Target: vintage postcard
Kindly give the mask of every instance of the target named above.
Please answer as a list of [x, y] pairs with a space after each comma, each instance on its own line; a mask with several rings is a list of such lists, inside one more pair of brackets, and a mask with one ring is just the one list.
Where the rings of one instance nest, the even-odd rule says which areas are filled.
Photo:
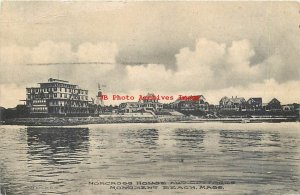
[[299, 2], [267, 1], [212, 1], [0, 1], [0, 195], [29, 194], [84, 194], [88, 195], [109, 194], [273, 194], [300, 195], [300, 125], [299, 121], [300, 87], [300, 7]]

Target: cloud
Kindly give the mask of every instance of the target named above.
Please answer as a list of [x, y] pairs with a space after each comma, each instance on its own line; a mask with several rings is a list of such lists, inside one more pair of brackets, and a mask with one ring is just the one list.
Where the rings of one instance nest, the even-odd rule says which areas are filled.
[[[72, 62], [76, 57], [76, 53], [72, 52], [72, 47], [69, 43], [61, 42], [55, 43], [52, 41], [46, 41], [40, 42], [38, 46], [32, 48], [31, 51], [31, 59], [27, 59], [27, 63], [47, 63]], [[26, 64], [26, 61], [22, 62], [24, 63], [25, 62]]]
[[[83, 2], [70, 3], [62, 2], [40, 2], [36, 3], [6, 2], [2, 4], [0, 15], [0, 85], [9, 85], [14, 84], [18, 87], [34, 86], [38, 82], [44, 81], [50, 77], [59, 77], [68, 80], [90, 90], [90, 94], [94, 94], [98, 82], [108, 85], [105, 91], [112, 92], [129, 93], [152, 90], [164, 93], [203, 93], [210, 91], [216, 93], [225, 89], [247, 89], [254, 84], [266, 85], [265, 81], [275, 81], [275, 85], [288, 87], [287, 83], [298, 82], [300, 77], [299, 65], [300, 57], [298, 44], [300, 40], [299, 31], [299, 3], [295, 2], [233, 3], [180, 2], [164, 3], [128, 3], [111, 2], [107, 3]], [[108, 64], [45, 66], [25, 66], [26, 63], [81, 62], [87, 61], [102, 61]], [[141, 66], [119, 65], [114, 62], [142, 62], [149, 63]], [[175, 14], [174, 10], [181, 10]], [[13, 97], [16, 103], [18, 98]]]
[[275, 75], [277, 80], [281, 82], [299, 78], [299, 71], [294, 71], [298, 66], [300, 49], [298, 45], [300, 40], [299, 33], [299, 2], [251, 2], [247, 3], [241, 2], [230, 3], [226, 2], [174, 2], [170, 3], [158, 2], [147, 2], [143, 3], [133, 2], [67, 2], [63, 1], [39, 2], [21, 2], [5, 1], [2, 6], [0, 20], [0, 39], [1, 45], [8, 45], [12, 43], [25, 46], [32, 46], [51, 38], [55, 43], [60, 42], [72, 43], [72, 47], [77, 47], [85, 42], [96, 43], [105, 40], [115, 42], [119, 47], [119, 54], [120, 61], [143, 62], [148, 62], [152, 64], [168, 64], [168, 68], [174, 69], [175, 55], [180, 48], [192, 47], [196, 39], [201, 37], [229, 44], [234, 40], [248, 39], [255, 49], [255, 55], [251, 61], [257, 63], [278, 52], [283, 60], [287, 70]]
[[[202, 91], [209, 89], [218, 89], [226, 87], [241, 85], [246, 85], [254, 81], [262, 81], [263, 75], [261, 68], [264, 64], [251, 64], [250, 60], [255, 54], [254, 50], [249, 41], [247, 40], [234, 41], [231, 45], [227, 45], [224, 43], [219, 43], [202, 38], [196, 41], [195, 49], [183, 48], [176, 55], [177, 69], [173, 71], [168, 70], [161, 64], [152, 64], [145, 66], [126, 67], [127, 74], [132, 87], [137, 88], [152, 88], [156, 86], [160, 89], [164, 89], [167, 91], [181, 91], [186, 89]], [[130, 81], [131, 78], [137, 79], [137, 82]]]
[[[8, 46], [4, 46], [0, 47], [0, 76], [1, 92], [0, 90], [1, 105], [6, 105], [13, 106], [12, 102], [17, 104], [19, 99], [24, 96], [24, 90], [21, 94], [22, 87], [25, 91], [26, 86], [36, 86], [38, 82], [48, 81], [46, 80], [51, 77], [56, 78], [60, 76], [60, 78], [74, 82], [85, 88], [94, 86], [96, 91], [97, 81], [109, 80], [110, 76], [110, 73], [116, 69], [115, 58], [118, 52], [118, 48], [115, 43], [107, 42], [99, 42], [94, 44], [86, 42], [74, 49], [70, 43], [62, 42], [55, 42], [48, 40], [49, 41], [44, 41], [33, 47], [26, 47], [13, 44]], [[72, 64], [78, 62], [101, 62], [98, 64], [84, 64], [80, 65]], [[14, 92], [18, 91], [21, 93], [16, 96], [11, 96], [8, 99], [6, 95], [11, 93], [10, 91]], [[64, 64], [50, 65], [37, 65], [45, 63], [62, 63]], [[35, 65], [27, 65], [29, 64], [37, 64]]]
[[226, 95], [228, 96], [235, 95], [249, 97], [258, 96], [263, 97], [268, 100], [274, 97], [278, 97], [285, 102], [299, 102], [299, 92], [294, 91], [300, 82], [296, 80], [288, 81], [281, 83], [275, 80], [277, 74], [284, 70], [282, 60], [279, 54], [269, 56], [261, 62], [256, 64], [252, 64], [251, 60], [256, 54], [254, 49], [249, 40], [244, 39], [238, 41], [234, 41], [230, 44], [220, 43], [203, 38], [196, 40], [195, 49], [187, 48], [182, 48], [176, 56], [177, 70], [167, 70], [163, 64], [152, 64], [141, 66], [126, 66], [126, 72], [127, 78], [126, 82], [130, 87], [130, 92], [133, 93], [151, 91], [151, 92], [175, 95], [182, 94], [207, 94], [211, 103], [217, 103], [219, 98]]
[[130, 90], [133, 90], [142, 89], [150, 91], [156, 90], [164, 90], [167, 88], [172, 88], [172, 80], [174, 79], [173, 74], [171, 70], [167, 70], [164, 65], [158, 64], [149, 64], [145, 66], [126, 66], [126, 75], [127, 81], [126, 79], [126, 84], [128, 84]]
[[89, 43], [90, 42], [86, 42], [79, 45], [78, 50], [76, 54], [78, 58], [79, 61], [88, 62], [99, 62], [115, 63], [115, 58], [118, 52], [118, 49], [116, 44], [115, 43], [107, 42], [103, 42], [95, 44]]
[[[95, 44], [87, 43], [80, 44], [74, 52], [71, 43], [47, 41], [41, 42], [41, 43], [34, 47], [26, 47], [15, 45], [0, 47], [0, 64], [1, 68], [0, 77], [0, 83], [16, 83], [20, 84], [25, 82], [29, 83], [43, 80], [49, 77], [57, 77], [58, 74], [68, 77], [65, 79], [73, 79], [81, 75], [85, 75], [82, 73], [87, 73], [86, 70], [95, 75], [99, 74], [99, 76], [107, 73], [107, 71], [114, 69], [115, 56], [117, 55], [118, 49], [116, 44], [108, 42], [101, 42]], [[86, 69], [79, 65], [73, 65], [74, 62], [100, 62], [105, 64], [97, 64], [91, 65]], [[66, 63], [62, 65], [37, 66], [39, 65], [29, 66], [27, 64], [42, 64], [45, 63]]]
[[204, 91], [204, 96], [208, 99], [210, 103], [218, 104], [219, 100], [224, 96], [229, 96], [227, 97], [235, 96], [247, 98], [254, 97], [262, 97], [264, 103], [268, 103], [271, 99], [276, 98], [284, 104], [291, 103], [300, 103], [300, 91], [295, 89], [300, 85], [300, 81], [289, 81], [285, 83], [279, 83], [273, 79], [268, 79], [260, 83], [256, 82], [257, 83], [252, 83], [245, 87], [238, 86], [236, 87], [230, 87], [222, 89], [216, 90], [210, 90]]
[[[109, 86], [103, 90], [109, 94], [138, 95], [150, 92], [163, 95], [172, 95], [176, 97], [180, 94], [184, 95], [201, 94], [207, 96], [207, 100], [212, 103], [217, 103], [220, 97], [235, 95], [248, 97], [259, 96], [269, 99], [273, 97], [277, 97], [286, 102], [298, 101], [299, 94], [296, 90], [299, 80], [282, 82], [278, 81], [276, 76], [284, 70], [284, 58], [278, 53], [269, 56], [254, 64], [252, 60], [256, 55], [255, 49], [249, 40], [245, 39], [239, 40], [226, 44], [203, 38], [196, 40], [194, 48], [184, 47], [175, 55], [176, 61], [176, 69], [168, 69], [165, 64], [121, 65], [116, 63], [116, 57], [118, 53], [118, 46], [111, 42], [101, 42], [93, 44], [88, 42], [83, 43], [74, 49], [71, 44], [64, 42], [43, 41], [34, 47], [26, 47], [15, 45], [0, 47], [0, 58], [1, 68], [0, 77], [1, 89], [0, 93], [1, 105], [8, 105], [12, 106], [25, 96], [24, 92], [25, 86], [34, 86], [39, 82], [45, 81], [50, 77], [57, 77], [59, 72], [60, 78], [70, 81], [90, 90], [90, 97], [95, 96], [98, 82]], [[89, 64], [77, 65], [71, 64], [40, 66], [29, 66], [25, 64], [36, 63], [56, 63], [59, 62], [103, 62], [103, 64]], [[15, 94], [9, 98], [10, 91]]]
[[196, 46], [194, 50], [187, 48], [182, 49], [176, 56], [178, 69], [177, 75], [181, 78], [184, 78], [184, 70], [188, 69], [193, 75], [187, 75], [189, 79], [193, 79], [193, 85], [197, 87], [200, 90], [204, 90], [214, 88], [222, 88], [230, 86], [241, 85], [241, 84], [245, 85], [255, 80], [263, 78], [259, 69], [263, 65], [257, 64], [251, 64], [250, 59], [256, 54], [250, 42], [246, 40], [233, 41], [230, 45], [223, 43], [219, 43], [202, 38], [196, 42]]
[[18, 100], [24, 100], [26, 91], [25, 88], [16, 84], [0, 84], [0, 106], [6, 107], [14, 107], [18, 104], [23, 104]]

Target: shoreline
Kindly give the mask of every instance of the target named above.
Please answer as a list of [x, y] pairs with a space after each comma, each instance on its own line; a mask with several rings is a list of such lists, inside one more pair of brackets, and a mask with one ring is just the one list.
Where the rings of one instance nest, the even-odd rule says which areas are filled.
[[186, 116], [155, 116], [147, 117], [135, 116], [113, 115], [103, 115], [98, 117], [58, 117], [36, 118], [18, 118], [8, 119], [1, 125], [14, 125], [37, 126], [72, 126], [88, 124], [105, 124], [128, 123], [172, 123], [176, 122], [183, 123], [201, 123], [212, 122], [235, 123], [269, 123], [292, 122], [296, 122], [300, 119], [296, 117], [277, 117], [267, 118], [263, 117], [259, 118], [255, 117], [256, 118], [241, 118], [243, 117], [237, 118], [198, 118]]

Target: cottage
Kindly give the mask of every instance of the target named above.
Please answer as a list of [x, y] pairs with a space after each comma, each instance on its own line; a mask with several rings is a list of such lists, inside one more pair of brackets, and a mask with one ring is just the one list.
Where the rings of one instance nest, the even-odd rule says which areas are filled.
[[246, 111], [246, 102], [244, 98], [242, 97], [235, 97], [229, 98], [225, 96], [219, 102], [219, 109], [222, 111]]
[[[154, 98], [156, 97], [155, 94], [151, 93], [149, 93], [143, 97], [147, 97], [140, 100], [139, 101], [140, 104], [143, 109], [144, 107], [144, 111], [157, 112], [161, 111], [163, 108], [163, 104], [159, 102], [158, 103], [158, 98]], [[150, 98], [147, 98], [148, 97]]]
[[251, 97], [253, 98], [249, 98], [248, 102], [247, 100], [246, 110], [249, 111], [261, 111], [262, 109], [262, 98], [260, 97], [255, 97], [257, 98]]
[[140, 110], [141, 110], [141, 104], [138, 102], [123, 102], [125, 103], [121, 103], [119, 106], [119, 108], [120, 112], [125, 113], [131, 113], [136, 112]]
[[178, 98], [175, 102], [171, 103], [171, 108], [176, 110], [183, 111], [209, 111], [209, 105], [204, 96], [202, 95], [196, 95], [194, 96], [187, 96], [190, 97], [194, 97], [192, 98], [185, 98], [187, 99]]
[[292, 104], [282, 105], [282, 110], [288, 112], [298, 111], [299, 113], [299, 104], [295, 103]]
[[280, 101], [275, 98], [274, 98], [266, 105], [265, 110], [268, 111], [281, 111], [282, 109], [282, 107]]
[[[151, 112], [149, 113], [156, 112], [160, 112], [163, 108], [163, 104], [158, 102], [158, 100], [157, 99], [145, 98], [143, 99], [142, 99], [137, 102], [129, 102], [121, 103], [119, 106], [119, 108], [120, 112], [124, 113], [143, 112]], [[155, 97], [155, 95], [153, 94], [148, 93], [147, 96], [150, 97]], [[144, 97], [146, 97], [145, 95]]]

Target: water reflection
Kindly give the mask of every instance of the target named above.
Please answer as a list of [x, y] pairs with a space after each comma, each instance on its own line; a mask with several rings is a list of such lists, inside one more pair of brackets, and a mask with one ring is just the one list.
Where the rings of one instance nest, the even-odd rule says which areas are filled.
[[127, 143], [128, 144], [132, 145], [133, 144], [138, 144], [141, 148], [156, 149], [158, 146], [159, 133], [157, 129], [142, 129], [138, 130], [127, 130], [125, 133], [121, 133], [121, 136], [125, 138]]
[[203, 144], [206, 153], [216, 155], [220, 155], [221, 151], [220, 150], [220, 135], [218, 131], [212, 130], [211, 131], [207, 131], [205, 135], [205, 139], [203, 140]]
[[244, 151], [257, 151], [266, 149], [266, 148], [270, 150], [270, 149], [275, 150], [273, 149], [278, 148], [281, 146], [279, 133], [270, 132], [254, 131], [247, 131], [225, 130], [221, 130], [220, 133], [220, 138], [221, 138], [219, 142], [223, 147], [222, 152], [230, 152], [232, 153]]
[[[237, 124], [233, 127], [228, 124], [132, 124], [117, 124], [113, 125], [90, 125], [86, 128], [40, 127], [32, 127], [24, 128], [16, 126], [12, 127], [0, 126], [0, 183], [7, 194], [103, 194], [122, 193], [125, 191], [113, 191], [105, 186], [89, 186], [89, 179], [118, 181], [143, 180], [152, 181], [195, 180], [228, 180], [237, 182], [229, 188], [225, 186], [224, 194], [267, 194], [295, 193], [300, 183], [299, 161], [300, 157], [299, 149], [300, 143], [298, 126], [282, 124], [266, 124], [257, 129], [249, 124]], [[133, 191], [127, 190], [126, 194], [135, 194], [145, 193], [149, 191]], [[176, 191], [152, 191], [157, 194], [176, 192]], [[179, 190], [175, 193], [190, 194], [184, 190]], [[201, 195], [207, 191], [196, 191]]]
[[223, 150], [221, 151], [226, 152], [228, 151], [233, 152], [238, 152], [242, 150], [246, 147], [254, 147], [259, 145], [261, 141], [262, 137], [262, 133], [258, 131], [249, 132], [247, 131], [239, 131], [225, 130], [221, 130], [220, 133], [220, 144], [223, 145]]
[[[27, 130], [28, 157], [30, 162], [38, 161], [42, 163], [46, 163], [60, 165], [73, 164], [77, 164], [84, 160], [84, 157], [88, 151], [89, 147], [88, 141], [89, 141], [89, 128], [64, 128], [32, 127], [28, 127]], [[43, 162], [45, 160], [48, 162]]]
[[197, 151], [203, 151], [204, 149], [204, 147], [203, 142], [205, 137], [205, 133], [203, 130], [195, 129], [176, 129], [174, 132], [174, 139], [175, 139], [177, 143], [176, 146], [180, 148], [185, 148], [190, 150], [197, 149]]
[[[293, 171], [297, 166], [289, 161], [289, 164], [286, 164], [286, 158], [292, 159], [296, 152], [295, 150], [290, 150], [286, 147], [290, 147], [295, 144], [290, 143], [285, 144], [285, 140], [282, 140], [279, 132], [265, 131], [248, 131], [226, 130], [220, 130], [220, 144], [223, 148], [221, 150], [225, 158], [232, 160], [230, 161], [223, 161], [223, 166], [233, 168], [230, 168], [231, 173], [240, 174], [239, 171], [243, 171], [244, 177], [239, 180], [240, 183], [251, 184], [263, 184], [278, 183], [285, 181], [295, 180]], [[288, 140], [292, 142], [292, 139]]]

